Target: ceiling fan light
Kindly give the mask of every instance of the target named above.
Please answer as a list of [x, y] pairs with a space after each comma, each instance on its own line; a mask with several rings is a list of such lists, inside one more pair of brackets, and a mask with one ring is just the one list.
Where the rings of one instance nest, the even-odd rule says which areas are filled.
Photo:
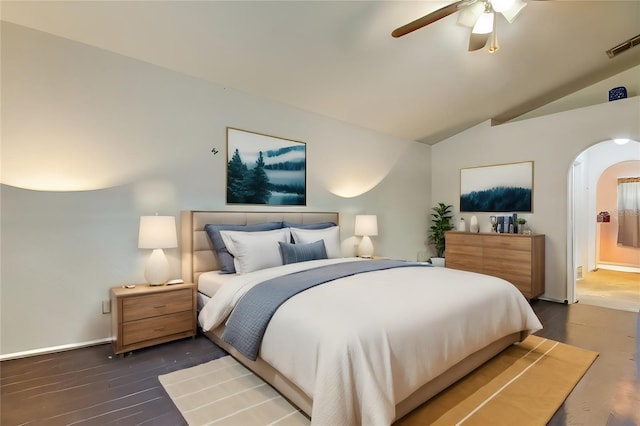
[[492, 7], [495, 12], [499, 12], [501, 13], [512, 8], [515, 1], [516, 0], [491, 0]]
[[461, 9], [458, 14], [457, 24], [463, 26], [470, 28], [474, 27], [478, 19], [483, 13], [485, 10], [485, 6], [483, 2], [477, 2]]
[[476, 34], [472, 33], [470, 36], [469, 41], [468, 51], [474, 51], [479, 50], [485, 47], [489, 39], [490, 34]]
[[511, 7], [501, 12], [505, 18], [511, 24], [517, 17], [527, 4], [521, 0], [513, 0], [513, 3]]
[[473, 28], [472, 33], [477, 34], [488, 34], [493, 31], [494, 17], [494, 13], [483, 13], [480, 17], [476, 23]]

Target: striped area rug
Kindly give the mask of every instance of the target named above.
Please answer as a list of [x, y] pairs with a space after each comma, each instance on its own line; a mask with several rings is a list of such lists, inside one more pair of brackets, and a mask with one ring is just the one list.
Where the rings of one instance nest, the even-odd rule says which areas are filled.
[[[553, 415], [597, 357], [597, 353], [535, 336], [530, 336], [521, 343], [510, 347], [455, 384], [395, 423], [395, 426], [434, 425], [546, 425]], [[194, 367], [160, 376], [159, 380], [186, 420], [189, 425], [259, 426], [270, 425], [309, 425], [309, 420], [295, 407], [290, 404], [269, 386], [229, 356]]]
[[160, 376], [159, 380], [187, 422], [190, 426], [207, 425], [239, 426], [268, 425], [286, 426], [309, 425], [310, 423], [306, 416], [253, 373], [230, 356], [226, 356], [197, 366]]

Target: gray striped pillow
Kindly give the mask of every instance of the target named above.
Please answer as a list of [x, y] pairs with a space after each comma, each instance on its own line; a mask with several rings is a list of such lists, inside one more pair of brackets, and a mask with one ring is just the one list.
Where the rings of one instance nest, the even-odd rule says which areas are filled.
[[302, 244], [295, 244], [280, 242], [279, 243], [283, 264], [287, 264], [307, 261], [321, 259], [327, 259], [327, 255], [323, 239], [312, 243]]

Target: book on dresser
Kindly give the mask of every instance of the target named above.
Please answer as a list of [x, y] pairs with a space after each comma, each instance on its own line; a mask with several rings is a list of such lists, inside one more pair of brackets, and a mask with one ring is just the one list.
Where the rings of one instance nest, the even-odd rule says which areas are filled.
[[526, 235], [520, 234], [476, 233], [450, 231], [445, 234], [446, 249], [445, 256], [445, 266], [449, 268], [481, 273], [498, 277], [507, 280], [515, 286], [529, 299], [535, 299], [545, 292], [545, 235], [539, 234]]

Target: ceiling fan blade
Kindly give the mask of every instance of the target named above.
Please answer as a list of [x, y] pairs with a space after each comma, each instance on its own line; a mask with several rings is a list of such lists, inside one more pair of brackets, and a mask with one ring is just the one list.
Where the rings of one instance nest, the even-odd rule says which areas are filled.
[[469, 44], [468, 51], [473, 51], [481, 49], [485, 46], [489, 39], [492, 33], [480, 34], [472, 33], [469, 40]]
[[473, 28], [478, 19], [483, 13], [485, 10], [485, 4], [481, 1], [477, 1], [473, 3], [470, 2], [467, 6], [460, 8], [460, 12], [458, 16], [457, 24], [463, 26]]
[[511, 8], [501, 12], [507, 21], [511, 24], [519, 15], [522, 10], [528, 4], [520, 0], [515, 0]]
[[460, 0], [443, 7], [418, 19], [396, 29], [392, 32], [392, 36], [396, 38], [403, 36], [452, 14], [458, 10], [458, 6], [467, 0]]

